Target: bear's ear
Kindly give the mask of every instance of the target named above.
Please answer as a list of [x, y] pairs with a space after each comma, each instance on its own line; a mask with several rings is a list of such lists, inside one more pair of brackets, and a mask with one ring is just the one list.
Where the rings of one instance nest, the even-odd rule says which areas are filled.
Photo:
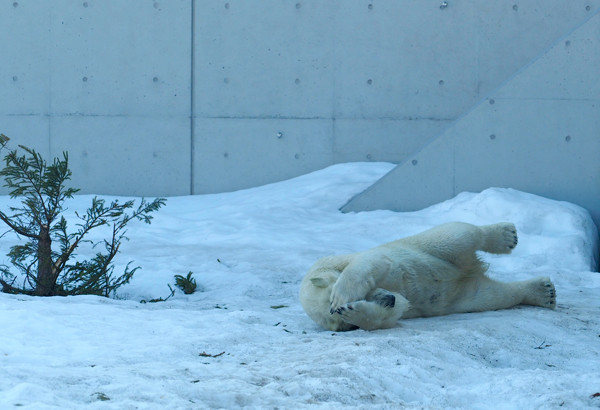
[[311, 281], [314, 286], [320, 288], [326, 288], [329, 284], [325, 279], [318, 277], [314, 278], [311, 278]]

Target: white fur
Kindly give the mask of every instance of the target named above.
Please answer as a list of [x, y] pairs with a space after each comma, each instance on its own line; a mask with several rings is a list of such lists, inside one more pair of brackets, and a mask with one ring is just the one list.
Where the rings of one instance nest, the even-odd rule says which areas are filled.
[[300, 301], [307, 314], [321, 326], [334, 331], [352, 330], [358, 327], [368, 330], [393, 327], [399, 319], [444, 315], [453, 313], [496, 310], [524, 304], [555, 308], [555, 289], [549, 278], [538, 278], [520, 282], [503, 283], [491, 279], [484, 274], [488, 266], [478, 259], [476, 250], [499, 254], [509, 254], [517, 243], [516, 227], [510, 223], [479, 226], [454, 221], [416, 235], [391, 242], [363, 252], [347, 255], [325, 257], [317, 261], [309, 271], [301, 284]]

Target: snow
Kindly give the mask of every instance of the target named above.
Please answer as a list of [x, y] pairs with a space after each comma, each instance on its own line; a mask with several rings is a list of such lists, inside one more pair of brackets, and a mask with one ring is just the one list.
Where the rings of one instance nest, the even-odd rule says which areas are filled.
[[[402, 213], [387, 211], [342, 214], [338, 207], [392, 169], [388, 163], [356, 163], [338, 165], [288, 181], [231, 193], [170, 198], [151, 224], [133, 223], [116, 262], [119, 271], [131, 260], [142, 268], [114, 299], [95, 297], [39, 298], [0, 294], [0, 408], [70, 409], [337, 408], [494, 409], [598, 408], [600, 399], [593, 394], [600, 392], [600, 274], [593, 271], [597, 232], [586, 211], [570, 203], [554, 201], [510, 189], [490, 189], [478, 194], [464, 192], [455, 198], [417, 212]], [[483, 224], [511, 220], [519, 228], [519, 245], [510, 256], [487, 256], [493, 277], [508, 281], [540, 276], [551, 276], [557, 288], [558, 305], [555, 311], [526, 306], [500, 311], [406, 320], [389, 330], [335, 333], [321, 329], [304, 314], [298, 302], [299, 283], [311, 264], [321, 256], [362, 250], [452, 220]], [[139, 301], [168, 296], [174, 274], [185, 275], [192, 270], [201, 290], [189, 296], [179, 291], [167, 302], [143, 304]], [[74, 210], [85, 210], [92, 197], [79, 195], [68, 204], [67, 218], [73, 226]], [[8, 234], [0, 239], [3, 254], [17, 239]], [[1, 197], [0, 208], [7, 209], [9, 198]], [[79, 256], [91, 256], [93, 249], [82, 249]]]

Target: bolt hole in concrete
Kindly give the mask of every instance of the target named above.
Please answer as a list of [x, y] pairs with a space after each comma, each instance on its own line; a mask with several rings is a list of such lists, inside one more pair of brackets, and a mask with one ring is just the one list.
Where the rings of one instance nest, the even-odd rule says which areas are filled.
[[491, 105], [495, 104], [495, 100], [494, 99], [490, 99], [489, 102], [490, 106]]
[[495, 134], [492, 134], [488, 137], [492, 140], [495, 140], [496, 139], [496, 135]]
[[88, 2], [83, 2], [83, 7], [86, 8], [88, 7]]
[[565, 141], [568, 142], [570, 142], [572, 138], [571, 139], [571, 135], [570, 137], [569, 135], [565, 137]]
[[224, 7], [226, 8], [224, 9], [229, 9], [230, 8], [230, 4], [229, 3], [225, 3]]
[[369, 10], [372, 10], [373, 8], [373, 4], [369, 4], [368, 7]]
[[518, 5], [516, 4], [515, 3], [512, 7], [512, 8], [514, 11], [518, 11]]
[[19, 6], [19, 3], [17, 2], [13, 2], [13, 4], [12, 4], [14, 8], [15, 8]]
[[414, 159], [411, 161], [411, 162], [413, 166], [416, 166], [418, 164], [418, 160]]
[[372, 79], [368, 79], [367, 82], [368, 85], [372, 85], [373, 81]]

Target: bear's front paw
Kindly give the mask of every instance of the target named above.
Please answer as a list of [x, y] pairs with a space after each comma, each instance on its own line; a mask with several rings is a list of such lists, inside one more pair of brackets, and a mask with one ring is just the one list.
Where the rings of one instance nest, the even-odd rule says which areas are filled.
[[357, 283], [346, 280], [340, 280], [341, 278], [334, 284], [330, 297], [330, 313], [333, 314], [342, 306], [358, 300], [365, 299], [366, 295], [368, 292], [368, 287], [366, 283]]
[[354, 324], [358, 326], [357, 322], [361, 322], [363, 318], [361, 317], [360, 306], [365, 301], [359, 301], [352, 303], [348, 303], [344, 305], [337, 308], [332, 314], [336, 314], [340, 316], [344, 321], [344, 322]]
[[384, 307], [374, 302], [363, 300], [358, 301], [349, 303], [338, 308], [335, 312], [344, 322], [358, 327], [365, 330], [371, 330], [387, 328], [395, 326], [400, 316], [400, 312], [390, 307]]

